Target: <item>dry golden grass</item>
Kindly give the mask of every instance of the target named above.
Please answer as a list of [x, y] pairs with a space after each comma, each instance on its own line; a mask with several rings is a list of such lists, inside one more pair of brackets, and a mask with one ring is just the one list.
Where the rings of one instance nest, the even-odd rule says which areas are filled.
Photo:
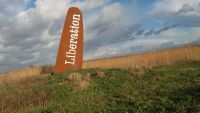
[[[168, 65], [175, 64], [179, 62], [192, 61], [196, 60], [200, 60], [200, 45], [193, 45], [191, 46], [185, 46], [185, 47], [169, 49], [152, 52], [151, 52], [140, 54], [131, 55], [118, 57], [113, 58], [101, 59], [97, 60], [85, 61], [83, 64], [83, 68], [150, 68], [155, 66], [164, 65]], [[8, 84], [19, 83], [24, 83], [28, 81], [32, 81], [37, 80], [40, 76], [42, 74], [53, 73], [54, 66], [52, 65], [45, 65], [40, 67], [30, 66], [24, 69], [18, 70], [9, 71], [9, 72], [2, 74], [0, 74], [0, 86]], [[97, 75], [102, 76], [101, 72]]]
[[1, 75], [0, 78], [0, 86], [3, 86], [9, 84], [20, 84], [28, 81], [30, 82], [36, 80], [40, 77], [41, 69], [38, 67], [32, 66], [30, 66], [24, 69], [21, 69], [10, 71]]
[[[21, 110], [25, 111], [27, 107], [28, 108], [32, 108], [38, 106], [44, 106], [48, 104], [49, 103], [47, 103], [50, 97], [48, 93], [49, 92], [44, 92], [38, 91], [34, 89], [30, 88], [25, 88], [26, 86], [30, 86], [33, 84], [38, 83], [43, 80], [41, 74], [41, 69], [40, 67], [30, 66], [29, 67], [22, 69], [15, 70], [5, 73], [0, 76], [0, 112], [3, 113], [15, 113], [14, 110], [17, 113]], [[9, 90], [7, 89], [12, 88]], [[11, 92], [6, 92], [9, 91]]]
[[53, 74], [54, 72], [54, 66], [52, 65], [44, 65], [40, 67], [41, 74], [49, 74], [49, 73]]
[[185, 46], [185, 47], [169, 49], [152, 52], [145, 53], [141, 54], [132, 55], [119, 57], [111, 58], [104, 59], [94, 60], [84, 62], [83, 68], [142, 68], [140, 67], [146, 68], [150, 68], [155, 66], [164, 65], [168, 65], [175, 64], [179, 62], [182, 62], [194, 60], [200, 60], [200, 45], [193, 45], [191, 46]]
[[[41, 74], [53, 73], [53, 65], [46, 65], [41, 67], [30, 66], [26, 68], [18, 70], [14, 70], [4, 74], [0, 74], [0, 112], [12, 112], [20, 109], [24, 111], [24, 109], [33, 108], [39, 106], [47, 106], [49, 101], [51, 99], [50, 95], [48, 91], [44, 92], [38, 91], [34, 89], [29, 88], [25, 90], [23, 86], [16, 89], [12, 93], [8, 95], [3, 93], [1, 95], [1, 91], [3, 88], [3, 86], [9, 86], [9, 84], [16, 85], [21, 84], [25, 84], [30, 83], [41, 80]], [[143, 76], [144, 72], [143, 68], [150, 68], [155, 66], [164, 65], [168, 65], [175, 64], [179, 62], [194, 61], [200, 60], [200, 45], [196, 45], [192, 46], [188, 46], [180, 48], [169, 49], [146, 53], [121, 57], [110, 58], [97, 60], [89, 61], [84, 62], [83, 68], [139, 68], [137, 69], [130, 70], [130, 75], [135, 76], [139, 76], [137, 77]], [[83, 75], [79, 73], [71, 73], [68, 77], [67, 81], [63, 82], [63, 83], [67, 82], [67, 84], [72, 86], [76, 90], [82, 90], [86, 89], [92, 85], [91, 76], [99, 77], [100, 78], [107, 75], [102, 71], [97, 69], [94, 74], [87, 73]], [[128, 95], [127, 94], [127, 98], [133, 99], [135, 98]], [[111, 77], [110, 79], [115, 79], [115, 77]]]
[[89, 74], [85, 75], [83, 75], [79, 73], [71, 73], [68, 77], [67, 83], [72, 86], [75, 90], [77, 89], [81, 89], [82, 90], [88, 88], [90, 85], [90, 75]]
[[24, 111], [28, 108], [32, 108], [40, 106], [44, 106], [48, 105], [48, 100], [51, 100], [48, 98], [50, 98], [49, 94], [45, 93], [33, 92], [33, 90], [26, 90], [26, 91], [23, 89], [17, 88], [15, 92], [12, 94], [8, 95], [4, 95], [0, 94], [0, 112], [3, 113], [16, 113], [14, 112], [19, 113], [17, 112], [22, 113], [18, 111], [20, 111], [20, 110]]

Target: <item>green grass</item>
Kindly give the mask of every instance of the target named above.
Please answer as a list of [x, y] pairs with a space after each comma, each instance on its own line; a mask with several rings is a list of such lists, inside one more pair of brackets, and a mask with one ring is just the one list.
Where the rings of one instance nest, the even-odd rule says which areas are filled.
[[[0, 98], [6, 97], [10, 98], [16, 94], [21, 97], [17, 100], [25, 103], [28, 102], [28, 104], [18, 104], [22, 105], [19, 109], [11, 108], [7, 107], [7, 111], [11, 111], [20, 110], [19, 112], [33, 113], [195, 113], [200, 112], [200, 62], [189, 62], [170, 66], [164, 66], [156, 67], [152, 69], [106, 69], [89, 69], [77, 71], [75, 72], [82, 74], [83, 76], [90, 73], [91, 77], [90, 86], [83, 90], [78, 89], [74, 89], [68, 82], [67, 84], [69, 74], [74, 72], [68, 72], [64, 74], [60, 75], [51, 75], [44, 77], [39, 81], [35, 83], [19, 85], [20, 86], [14, 86], [10, 85], [1, 89]], [[98, 77], [96, 71], [100, 71], [104, 73], [104, 77]], [[29, 101], [30, 100], [35, 100], [30, 97], [41, 97], [41, 100]]]

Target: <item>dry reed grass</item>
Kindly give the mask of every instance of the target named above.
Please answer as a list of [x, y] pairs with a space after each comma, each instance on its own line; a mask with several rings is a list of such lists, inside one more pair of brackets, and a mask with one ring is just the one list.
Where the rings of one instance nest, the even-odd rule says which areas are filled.
[[78, 89], [82, 89], [80, 90], [87, 89], [90, 85], [90, 75], [89, 74], [83, 75], [79, 73], [71, 73], [68, 77], [67, 83], [73, 87], [73, 89], [77, 90]]
[[96, 69], [96, 74], [95, 75], [100, 78], [104, 77], [105, 75], [103, 71], [97, 70]]
[[193, 46], [188, 46], [177, 48], [163, 50], [152, 52], [145, 53], [141, 54], [132, 55], [119, 57], [111, 58], [104, 59], [94, 60], [84, 62], [83, 68], [142, 68], [150, 68], [156, 66], [164, 65], [168, 65], [175, 64], [179, 62], [192, 61], [196, 60], [194, 61], [200, 60], [200, 45], [191, 45]]
[[[50, 98], [50, 94], [47, 93], [49, 92], [41, 92], [31, 88], [25, 89], [24, 84], [27, 86], [30, 84], [30, 86], [34, 83], [42, 80], [41, 71], [40, 67], [33, 66], [29, 66], [29, 67], [22, 69], [15, 70], [5, 73], [0, 76], [0, 112], [3, 113], [16, 113], [21, 111], [19, 110], [25, 111], [26, 109], [40, 106], [45, 106], [49, 103], [47, 103]], [[12, 93], [6, 93], [6, 91], [10, 91], [5, 88], [11, 88]], [[15, 87], [18, 86], [19, 84], [19, 87]]]
[[[159, 51], [140, 54], [121, 57], [112, 58], [104, 59], [89, 61], [84, 62], [83, 68], [138, 68], [137, 72], [134, 69], [131, 75], [136, 76], [143, 76], [144, 71], [142, 70], [145, 68], [150, 68], [154, 66], [176, 64], [174, 63], [189, 61], [200, 60], [200, 45], [193, 45], [195, 46], [190, 46], [179, 48], [170, 49]], [[50, 98], [48, 93], [36, 93], [33, 91], [21, 91], [24, 89], [19, 89], [14, 93], [16, 94], [6, 95], [0, 95], [0, 112], [7, 112], [14, 111], [17, 109], [21, 109], [34, 107], [39, 105], [44, 106], [46, 105], [41, 105], [47, 103], [49, 99]], [[21, 84], [33, 81], [37, 81], [41, 78], [41, 74], [44, 73], [49, 73], [53, 72], [53, 67], [52, 65], [48, 65], [40, 67], [30, 66], [24, 69], [18, 70], [14, 70], [6, 73], [0, 74], [0, 87], [3, 86], [11, 84]], [[102, 77], [106, 75], [100, 70], [96, 70], [96, 72], [93, 76], [89, 73], [85, 73], [87, 74], [83, 75], [79, 73], [71, 73], [68, 77], [67, 83], [73, 87], [75, 89], [87, 89], [91, 84], [91, 76]], [[112, 78], [110, 79], [114, 79], [116, 78]]]
[[54, 72], [54, 66], [52, 65], [44, 65], [40, 67], [40, 71], [42, 71], [39, 73], [44, 74], [49, 74], [49, 73], [53, 74]]
[[[152, 52], [145, 53], [125, 56], [112, 58], [102, 59], [97, 60], [85, 61], [83, 64], [83, 68], [150, 68], [155, 66], [164, 65], [168, 65], [175, 64], [179, 62], [192, 61], [196, 60], [200, 60], [200, 45], [193, 45], [191, 46], [185, 46], [185, 47], [169, 49]], [[52, 65], [43, 65], [45, 66], [38, 67], [34, 66], [30, 66], [24, 69], [18, 70], [9, 71], [9, 72], [2, 74], [0, 74], [0, 86], [8, 84], [19, 83], [23, 83], [27, 81], [31, 81], [37, 80], [40, 76], [42, 74], [54, 73], [54, 66]], [[101, 72], [98, 72], [100, 73], [96, 75], [102, 76]]]
[[20, 111], [20, 110], [24, 111], [28, 108], [32, 108], [40, 106], [44, 106], [48, 105], [48, 101], [50, 98], [49, 94], [47, 93], [38, 93], [38, 92], [36, 93], [31, 90], [24, 91], [23, 89], [17, 89], [14, 94], [8, 95], [0, 95], [0, 112], [3, 113], [13, 113], [17, 112], [16, 113]]
[[39, 67], [31, 65], [29, 67], [22, 69], [18, 69], [6, 72], [7, 73], [1, 73], [0, 76], [0, 86], [3, 86], [9, 84], [15, 84], [20, 83], [20, 84], [33, 81], [36, 81], [41, 78], [41, 75], [50, 74], [48, 73], [53, 73], [54, 71], [54, 66], [52, 65], [44, 65]]
[[21, 69], [10, 71], [1, 75], [0, 78], [0, 86], [2, 86], [10, 84], [21, 84], [28, 81], [29, 82], [33, 81], [38, 80], [40, 76], [41, 70], [39, 67], [34, 66], [30, 66], [24, 69]]

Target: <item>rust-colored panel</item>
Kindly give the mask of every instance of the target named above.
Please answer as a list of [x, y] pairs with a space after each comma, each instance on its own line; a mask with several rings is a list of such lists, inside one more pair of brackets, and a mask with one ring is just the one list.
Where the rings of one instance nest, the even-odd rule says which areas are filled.
[[78, 8], [74, 7], [71, 7], [68, 11], [64, 26], [61, 38], [58, 52], [57, 57], [55, 68], [55, 73], [62, 73], [66, 71], [73, 70], [81, 69], [82, 68], [83, 56], [83, 40], [84, 36], [83, 31], [83, 17], [81, 12]]

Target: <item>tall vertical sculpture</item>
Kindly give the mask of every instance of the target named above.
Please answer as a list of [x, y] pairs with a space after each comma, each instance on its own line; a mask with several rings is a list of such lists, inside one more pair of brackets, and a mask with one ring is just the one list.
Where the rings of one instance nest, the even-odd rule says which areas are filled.
[[66, 71], [73, 70], [81, 69], [82, 68], [83, 58], [83, 40], [84, 36], [83, 31], [83, 17], [81, 12], [78, 8], [74, 7], [71, 7], [68, 11], [66, 19], [64, 25], [62, 34], [58, 51], [56, 63], [55, 68], [55, 73], [62, 73]]

